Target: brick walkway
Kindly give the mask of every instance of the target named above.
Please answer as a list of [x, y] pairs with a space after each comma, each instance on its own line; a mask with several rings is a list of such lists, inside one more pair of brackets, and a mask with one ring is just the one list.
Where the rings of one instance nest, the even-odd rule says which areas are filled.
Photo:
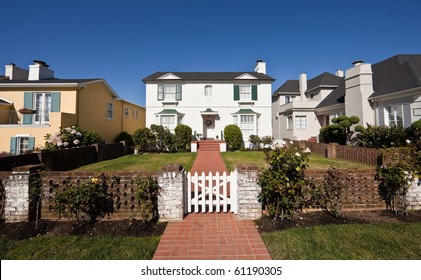
[[257, 230], [253, 221], [247, 220], [240, 220], [234, 214], [226, 213], [194, 213], [187, 216], [183, 221], [169, 222], [153, 258], [153, 260], [254, 260], [270, 260], [271, 258], [265, 245]]
[[[229, 213], [196, 213], [187, 215], [183, 221], [177, 221], [169, 222], [158, 246], [153, 258], [155, 260], [183, 260], [187, 259], [196, 260], [202, 259], [215, 260], [270, 260], [271, 257], [253, 221], [238, 219], [236, 215]], [[219, 152], [219, 143], [217, 149], [210, 141], [206, 141], [207, 143], [198, 149], [198, 154], [190, 172], [192, 173], [197, 172], [200, 174], [204, 171], [205, 173], [228, 172]]]

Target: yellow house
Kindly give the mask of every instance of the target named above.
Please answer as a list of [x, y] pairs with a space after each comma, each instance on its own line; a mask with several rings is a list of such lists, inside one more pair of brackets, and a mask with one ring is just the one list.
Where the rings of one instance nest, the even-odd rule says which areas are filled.
[[0, 152], [10, 152], [14, 154], [20, 154], [30, 150], [43, 147], [45, 142], [44, 136], [59, 131], [60, 127], [76, 125], [85, 130], [94, 131], [100, 134], [106, 143], [113, 143], [117, 135], [123, 131], [133, 134], [136, 129], [145, 126], [145, 108], [121, 99], [104, 79], [62, 79], [54, 78], [54, 73], [44, 61], [34, 60], [35, 64], [29, 66], [29, 71], [12, 64], [6, 66], [5, 76], [0, 76]]

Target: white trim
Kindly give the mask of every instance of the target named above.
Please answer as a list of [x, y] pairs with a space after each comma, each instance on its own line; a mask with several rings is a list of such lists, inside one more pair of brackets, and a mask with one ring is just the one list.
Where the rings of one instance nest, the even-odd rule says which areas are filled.
[[157, 78], [157, 80], [173, 79], [180, 79], [180, 80], [182, 79], [178, 76], [172, 73], [168, 73], [164, 74], [164, 75]]
[[244, 79], [248, 80], [253, 79], [251, 80], [256, 80], [259, 78], [255, 78], [257, 77], [250, 75], [252, 74], [245, 73], [241, 75], [233, 79], [236, 79], [234, 80], [240, 79]]

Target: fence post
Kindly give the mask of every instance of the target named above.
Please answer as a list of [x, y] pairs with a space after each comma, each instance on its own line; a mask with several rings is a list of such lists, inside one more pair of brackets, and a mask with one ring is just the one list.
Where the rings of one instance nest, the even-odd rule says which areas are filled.
[[5, 196], [4, 216], [6, 224], [7, 223], [35, 221], [36, 217], [37, 200], [39, 199], [38, 193], [40, 190], [39, 172], [43, 165], [28, 165], [19, 167], [13, 168], [12, 174], [5, 180], [4, 184]]
[[161, 189], [160, 194], [158, 197], [158, 212], [160, 221], [170, 221], [183, 220], [185, 209], [185, 198], [184, 191], [186, 183], [186, 173], [182, 166], [178, 165], [167, 165], [169, 166], [164, 166], [158, 176], [158, 183]]
[[336, 158], [336, 149], [338, 145], [337, 143], [329, 143], [327, 149], [327, 158]]

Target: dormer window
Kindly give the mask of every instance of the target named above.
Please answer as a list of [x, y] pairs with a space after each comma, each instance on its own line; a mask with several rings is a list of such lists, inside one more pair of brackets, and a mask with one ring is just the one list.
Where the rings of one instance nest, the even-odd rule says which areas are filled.
[[158, 91], [157, 96], [158, 94], [158, 100], [163, 101], [178, 101], [182, 100], [182, 86], [180, 85], [158, 85]]

